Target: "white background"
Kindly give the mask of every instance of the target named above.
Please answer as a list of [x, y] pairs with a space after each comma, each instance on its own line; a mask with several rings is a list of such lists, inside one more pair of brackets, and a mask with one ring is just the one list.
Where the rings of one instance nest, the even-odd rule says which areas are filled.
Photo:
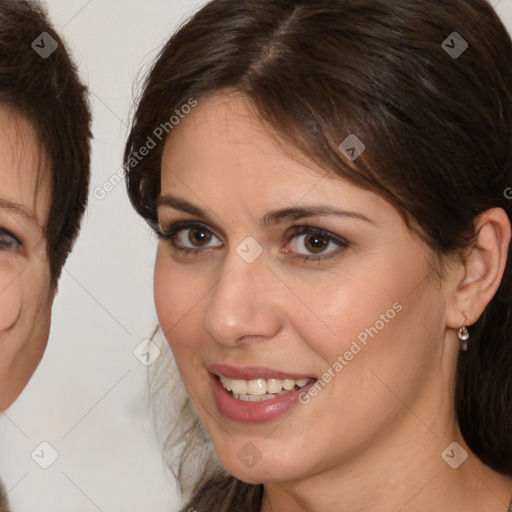
[[[152, 268], [156, 243], [144, 222], [133, 213], [122, 182], [101, 201], [93, 196], [94, 189], [100, 187], [120, 169], [133, 97], [133, 87], [141, 70], [147, 70], [159, 49], [180, 22], [194, 12], [203, 0], [47, 0], [50, 17], [69, 45], [84, 80], [90, 86], [94, 120], [94, 132], [91, 197], [81, 236], [63, 274], [55, 304], [52, 329], [48, 349], [35, 375], [21, 396], [0, 421], [0, 469], [14, 512], [171, 512], [179, 510], [179, 502], [172, 477], [164, 466], [148, 418], [146, 387], [146, 368], [133, 356], [133, 351], [151, 332], [156, 322], [152, 294]], [[58, 459], [46, 470], [39, 467], [30, 456], [32, 452], [51, 456], [49, 447], [38, 448], [41, 442], [48, 442], [58, 453]], [[495, 0], [493, 4], [508, 26], [512, 30], [512, 0]]]

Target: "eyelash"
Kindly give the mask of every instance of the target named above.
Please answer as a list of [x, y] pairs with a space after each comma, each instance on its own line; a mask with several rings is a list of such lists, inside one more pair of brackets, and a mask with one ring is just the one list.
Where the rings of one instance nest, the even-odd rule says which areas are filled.
[[[167, 230], [157, 230], [156, 234], [159, 239], [169, 240], [174, 250], [185, 255], [192, 255], [198, 257], [207, 250], [212, 248], [201, 249], [201, 248], [194, 249], [177, 245], [176, 238], [179, 232], [189, 229], [200, 229], [218, 238], [212, 230], [204, 224], [197, 222], [186, 221], [180, 222], [170, 226]], [[342, 250], [349, 247], [349, 243], [344, 239], [328, 231], [322, 229], [309, 226], [293, 226], [287, 237], [287, 244], [296, 237], [303, 235], [320, 235], [326, 239], [329, 243], [333, 242]], [[312, 255], [308, 255], [292, 252], [287, 253], [289, 258], [305, 262], [319, 262], [335, 256], [341, 251], [337, 250], [326, 254]]]

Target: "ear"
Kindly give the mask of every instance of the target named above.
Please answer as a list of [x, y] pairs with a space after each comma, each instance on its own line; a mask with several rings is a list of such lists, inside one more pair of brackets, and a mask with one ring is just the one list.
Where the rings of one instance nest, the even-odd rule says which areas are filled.
[[499, 207], [485, 211], [475, 219], [475, 241], [466, 251], [459, 264], [460, 268], [454, 283], [453, 296], [447, 314], [447, 326], [453, 329], [457, 329], [464, 325], [468, 326], [473, 324], [477, 321], [496, 292], [501, 282], [507, 262], [508, 249], [511, 238], [511, 227], [509, 219], [505, 211]]

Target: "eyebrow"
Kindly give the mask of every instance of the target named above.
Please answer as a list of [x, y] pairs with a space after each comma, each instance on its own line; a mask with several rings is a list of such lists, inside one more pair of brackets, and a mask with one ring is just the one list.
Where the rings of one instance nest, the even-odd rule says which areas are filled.
[[34, 213], [28, 210], [22, 205], [6, 198], [0, 195], [0, 208], [4, 209], [16, 215], [22, 216], [30, 220], [35, 222], [35, 217]]
[[[296, 220], [310, 217], [323, 216], [337, 216], [356, 219], [375, 224], [375, 222], [359, 212], [349, 211], [335, 208], [328, 205], [314, 205], [310, 206], [297, 206], [275, 210], [267, 213], [262, 220], [262, 225], [266, 227], [271, 227], [281, 222], [288, 220]], [[156, 207], [168, 207], [194, 215], [208, 221], [212, 221], [211, 217], [207, 210], [193, 204], [182, 198], [170, 195], [159, 196], [156, 200]]]

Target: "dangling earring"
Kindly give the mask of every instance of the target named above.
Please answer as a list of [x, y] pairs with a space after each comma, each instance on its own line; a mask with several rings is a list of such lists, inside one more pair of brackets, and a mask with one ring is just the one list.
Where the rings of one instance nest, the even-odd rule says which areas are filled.
[[463, 351], [467, 351], [468, 347], [468, 343], [467, 341], [469, 337], [469, 333], [466, 327], [462, 326], [458, 331], [458, 335], [459, 341], [460, 339], [462, 343], [461, 350]]

